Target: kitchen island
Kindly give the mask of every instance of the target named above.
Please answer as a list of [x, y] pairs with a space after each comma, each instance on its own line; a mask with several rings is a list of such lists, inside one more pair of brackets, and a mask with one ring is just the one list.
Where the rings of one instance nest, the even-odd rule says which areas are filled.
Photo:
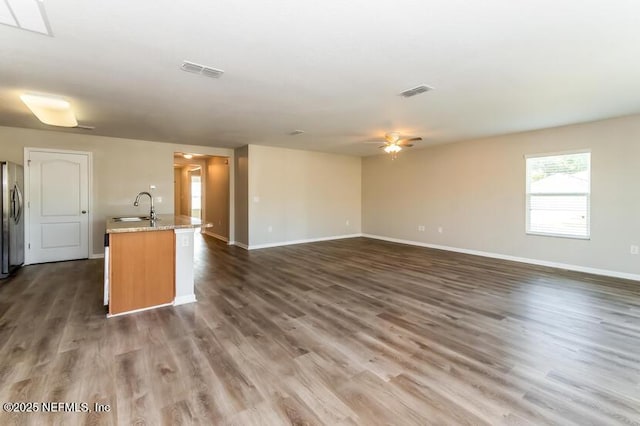
[[159, 215], [155, 221], [143, 218], [115, 218], [107, 220], [105, 242], [105, 280], [104, 302], [109, 308], [108, 316], [120, 315], [163, 306], [176, 305], [195, 302], [193, 266], [194, 246], [194, 233], [197, 229], [208, 227], [212, 224], [203, 224], [200, 220], [186, 216]]

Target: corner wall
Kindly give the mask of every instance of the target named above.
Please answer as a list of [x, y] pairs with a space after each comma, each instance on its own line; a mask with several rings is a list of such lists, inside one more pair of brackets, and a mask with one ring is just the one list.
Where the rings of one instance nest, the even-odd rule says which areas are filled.
[[249, 244], [249, 206], [248, 202], [249, 192], [249, 146], [243, 146], [234, 150], [234, 163], [235, 169], [234, 173], [235, 189], [232, 191], [235, 202], [235, 243], [241, 247], [248, 248]]
[[204, 231], [224, 240], [228, 240], [229, 236], [229, 204], [230, 200], [229, 185], [229, 159], [221, 157], [213, 157], [206, 160], [206, 183], [205, 187], [206, 191], [206, 221], [214, 226]]
[[[640, 256], [630, 254], [630, 244], [640, 245], [640, 115], [590, 123], [436, 146], [403, 152], [393, 161], [386, 155], [363, 158], [362, 181], [363, 233], [420, 243], [617, 272], [625, 274], [640, 274]], [[529, 235], [525, 235], [525, 154], [554, 153], [579, 149], [592, 149], [591, 240], [585, 240]], [[424, 225], [426, 230], [419, 233], [418, 225]]]
[[355, 157], [273, 147], [250, 145], [248, 154], [249, 162], [248, 208], [249, 216], [249, 239], [251, 248], [257, 248], [303, 241], [350, 236], [361, 233], [361, 158]]

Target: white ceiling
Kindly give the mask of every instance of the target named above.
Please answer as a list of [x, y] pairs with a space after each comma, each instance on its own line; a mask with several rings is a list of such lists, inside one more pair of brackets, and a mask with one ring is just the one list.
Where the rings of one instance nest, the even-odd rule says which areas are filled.
[[[54, 38], [0, 25], [0, 125], [55, 130], [39, 123], [17, 96], [24, 91], [62, 95], [72, 102], [80, 123], [96, 126], [92, 134], [232, 148], [250, 143], [360, 155], [377, 154], [377, 147], [361, 141], [394, 130], [428, 139], [422, 145], [440, 143], [640, 113], [640, 3], [636, 0], [486, 0], [482, 1], [460, 0], [330, 0], [316, 1], [180, 0], [44, 0]], [[184, 59], [225, 70], [219, 81], [179, 70]], [[436, 90], [404, 100], [397, 93], [424, 82]], [[303, 135], [288, 136], [295, 128], [307, 131]]]

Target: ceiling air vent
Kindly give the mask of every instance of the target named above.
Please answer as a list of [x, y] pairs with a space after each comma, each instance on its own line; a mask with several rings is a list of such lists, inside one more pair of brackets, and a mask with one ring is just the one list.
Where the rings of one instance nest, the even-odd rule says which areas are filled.
[[201, 73], [204, 67], [202, 66], [188, 61], [184, 61], [181, 67], [182, 70], [193, 73]]
[[293, 136], [305, 133], [303, 130], [301, 130], [297, 129], [293, 131], [288, 134]]
[[212, 78], [219, 78], [223, 75], [224, 71], [219, 69], [198, 64], [186, 60], [181, 64], [181, 69], [187, 72], [199, 74]]
[[424, 93], [428, 91], [433, 90], [433, 88], [424, 84], [417, 86], [406, 90], [401, 92], [399, 95], [406, 98], [415, 96], [419, 94]]
[[213, 78], [218, 78], [222, 76], [224, 72], [225, 71], [208, 67], [204, 67], [202, 71], [202, 75]]

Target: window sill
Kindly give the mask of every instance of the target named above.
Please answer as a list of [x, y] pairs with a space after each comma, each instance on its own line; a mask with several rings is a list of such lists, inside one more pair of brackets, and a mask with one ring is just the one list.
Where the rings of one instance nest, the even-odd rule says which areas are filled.
[[573, 235], [548, 233], [534, 232], [526, 231], [526, 235], [538, 236], [551, 237], [562, 238], [573, 239], [586, 240], [590, 240], [590, 235], [588, 236]]

